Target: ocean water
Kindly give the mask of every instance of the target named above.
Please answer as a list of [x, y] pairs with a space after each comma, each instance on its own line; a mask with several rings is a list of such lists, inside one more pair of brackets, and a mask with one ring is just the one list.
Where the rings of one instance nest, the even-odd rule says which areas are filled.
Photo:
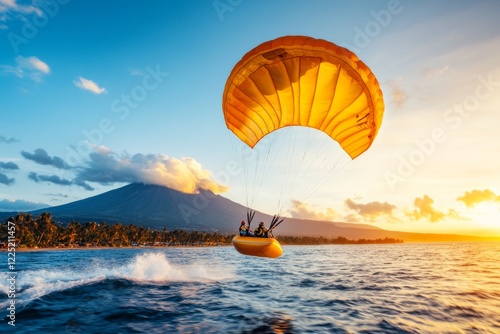
[[[8, 271], [2, 269], [0, 304], [0, 333], [339, 333], [500, 333], [500, 243], [487, 243], [459, 243], [368, 245], [285, 246], [283, 257], [276, 259], [246, 257], [235, 252], [232, 247], [194, 248], [153, 248], [19, 252], [16, 257], [15, 327], [9, 325]], [[5, 269], [7, 265], [7, 253], [0, 253]]]

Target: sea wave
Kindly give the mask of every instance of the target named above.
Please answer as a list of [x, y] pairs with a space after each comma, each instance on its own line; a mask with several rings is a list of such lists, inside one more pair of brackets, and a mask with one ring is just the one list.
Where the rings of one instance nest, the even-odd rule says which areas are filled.
[[[179, 265], [172, 264], [163, 252], [147, 252], [136, 256], [125, 264], [119, 265], [110, 265], [106, 259], [92, 259], [86, 264], [80, 264], [75, 268], [57, 268], [30, 270], [26, 270], [18, 272], [15, 286], [19, 297], [15, 302], [22, 306], [38, 298], [57, 291], [62, 291], [80, 286], [92, 284], [109, 279], [116, 280], [128, 280], [137, 283], [153, 283], [162, 284], [168, 282], [201, 282], [218, 281], [235, 277], [230, 269], [211, 266], [203, 263], [194, 263]], [[9, 287], [7, 282], [8, 273], [3, 273], [0, 279], [0, 291], [4, 291], [6, 298]], [[9, 300], [5, 300], [0, 303], [0, 308], [8, 307]]]

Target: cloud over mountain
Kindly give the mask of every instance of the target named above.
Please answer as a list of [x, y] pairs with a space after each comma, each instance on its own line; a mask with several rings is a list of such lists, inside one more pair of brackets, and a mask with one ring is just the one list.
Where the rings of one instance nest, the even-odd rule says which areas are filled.
[[99, 147], [94, 152], [89, 155], [89, 159], [84, 167], [78, 169], [77, 173], [76, 180], [87, 182], [95, 182], [104, 185], [109, 185], [115, 183], [142, 183], [166, 186], [187, 193], [195, 193], [201, 189], [209, 190], [215, 193], [219, 193], [227, 191], [227, 187], [219, 184], [211, 179], [211, 172], [202, 168], [202, 165], [192, 158], [183, 158], [179, 159], [160, 154], [139, 154], [132, 155], [125, 153], [119, 155], [104, 147]]
[[[33, 172], [29, 173], [28, 178], [38, 183], [47, 182], [64, 186], [76, 185], [90, 191], [95, 190], [88, 182], [92, 182], [104, 185], [112, 185], [116, 183], [140, 183], [165, 186], [187, 193], [196, 193], [202, 189], [211, 191], [215, 193], [222, 193], [229, 189], [225, 186], [219, 184], [211, 178], [212, 174], [209, 170], [203, 169], [202, 165], [193, 158], [176, 158], [161, 154], [144, 154], [140, 153], [132, 155], [125, 153], [120, 155], [103, 146], [95, 148], [86, 161], [80, 166], [69, 166], [62, 158], [55, 156], [50, 156], [43, 148], [38, 148], [32, 153], [21, 151], [22, 156], [38, 164], [54, 167], [64, 171], [65, 178], [57, 175], [43, 175]], [[0, 183], [10, 184], [15, 181], [4, 176], [0, 179]], [[14, 167], [9, 164], [5, 166]]]

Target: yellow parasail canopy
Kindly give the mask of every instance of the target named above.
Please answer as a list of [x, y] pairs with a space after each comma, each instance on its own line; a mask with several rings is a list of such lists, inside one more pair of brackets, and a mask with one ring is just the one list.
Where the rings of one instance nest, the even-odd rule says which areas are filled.
[[384, 110], [383, 96], [377, 80], [371, 70], [350, 51], [325, 40], [302, 36], [285, 36], [263, 43], [249, 52], [236, 64], [227, 80], [223, 95], [223, 109], [226, 125], [235, 135], [252, 148], [266, 135], [278, 129], [289, 126], [306, 126], [322, 131], [338, 142], [350, 157], [354, 159], [369, 148], [375, 138], [382, 121]]

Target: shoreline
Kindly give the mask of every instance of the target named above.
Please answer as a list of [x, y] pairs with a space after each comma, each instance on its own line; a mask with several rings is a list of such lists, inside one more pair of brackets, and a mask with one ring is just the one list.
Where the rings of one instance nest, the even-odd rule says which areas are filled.
[[[173, 246], [119, 246], [113, 247], [115, 246], [100, 246], [78, 247], [51, 247], [29, 248], [15, 248], [15, 250], [10, 253], [19, 252], [30, 252], [53, 251], [62, 251], [85, 250], [102, 250], [131, 249], [156, 249], [179, 248], [196, 248], [219, 247], [227, 247], [232, 245], [220, 245], [216, 246], [206, 245], [199, 246], [191, 245], [175, 245]], [[0, 248], [0, 253], [4, 252], [8, 252], [8, 248]]]

